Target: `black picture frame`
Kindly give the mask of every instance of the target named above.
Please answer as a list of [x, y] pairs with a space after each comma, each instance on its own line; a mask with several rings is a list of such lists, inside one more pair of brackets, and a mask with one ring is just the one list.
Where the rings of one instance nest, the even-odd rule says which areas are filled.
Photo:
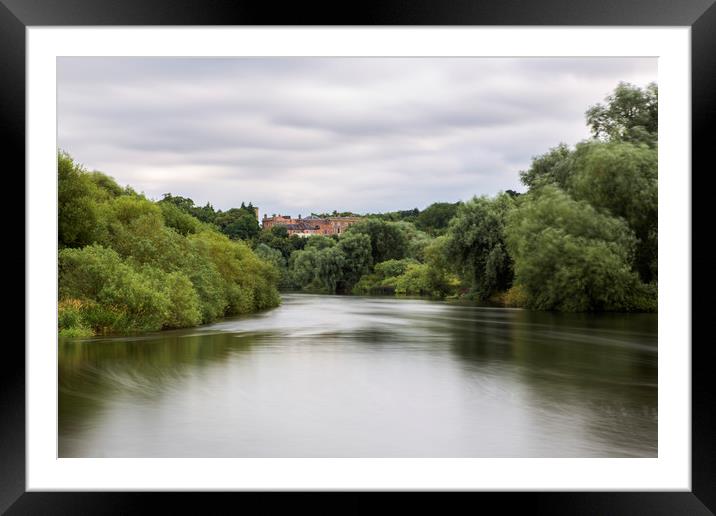
[[[384, 0], [376, 5], [335, 3], [320, 7], [304, 3], [276, 5], [269, 2], [218, 0], [125, 0], [121, 3], [110, 0], [0, 0], [0, 128], [5, 155], [16, 158], [17, 170], [25, 170], [25, 29], [29, 26], [188, 25], [452, 25], [691, 26], [692, 116], [692, 169], [706, 175], [706, 160], [714, 141], [707, 128], [716, 116], [716, 27], [716, 7], [713, 0], [599, 0], [559, 0], [537, 1], [506, 0], [412, 1]], [[540, 514], [713, 514], [716, 510], [716, 429], [712, 415], [716, 393], [712, 379], [713, 345], [708, 339], [692, 339], [692, 492], [474, 493], [484, 499], [498, 502], [502, 510], [525, 504]], [[273, 507], [265, 501], [266, 493], [224, 493], [218, 494], [162, 493], [133, 493], [25, 492], [25, 352], [16, 342], [5, 342], [0, 394], [0, 512], [11, 514], [58, 514], [141, 513], [155, 497], [163, 504], [175, 504], [183, 512], [193, 512], [192, 504], [199, 503], [206, 510], [208, 496], [228, 501], [236, 496]], [[692, 276], [696, 269], [705, 273], [706, 260], [693, 259], [698, 246], [706, 246], [709, 233], [703, 231], [710, 218], [692, 213], [693, 233], [707, 236], [692, 243]], [[708, 191], [693, 185], [704, 180], [691, 172], [693, 207], [704, 207], [696, 198]], [[363, 500], [378, 496], [370, 493], [357, 503], [337, 502], [336, 510], [359, 509]], [[705, 292], [711, 284], [707, 272], [697, 284], [695, 291]], [[293, 494], [291, 503], [306, 499], [303, 495]], [[700, 304], [691, 302], [697, 312], [709, 304]]]

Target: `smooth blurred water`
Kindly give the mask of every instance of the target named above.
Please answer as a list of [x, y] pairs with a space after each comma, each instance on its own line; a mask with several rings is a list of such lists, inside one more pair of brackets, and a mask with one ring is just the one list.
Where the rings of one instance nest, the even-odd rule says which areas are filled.
[[562, 314], [459, 305], [421, 300], [286, 294], [281, 307], [258, 315], [231, 319], [196, 329], [154, 333], [133, 337], [60, 340], [59, 349], [59, 457], [657, 457], [657, 318], [655, 314]]

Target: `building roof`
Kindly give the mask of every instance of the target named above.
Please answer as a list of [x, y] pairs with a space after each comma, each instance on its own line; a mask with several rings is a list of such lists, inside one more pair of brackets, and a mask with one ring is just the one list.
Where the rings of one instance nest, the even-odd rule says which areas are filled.
[[316, 225], [303, 222], [299, 222], [297, 223], [293, 223], [284, 225], [287, 229], [292, 230], [315, 230], [320, 228]]

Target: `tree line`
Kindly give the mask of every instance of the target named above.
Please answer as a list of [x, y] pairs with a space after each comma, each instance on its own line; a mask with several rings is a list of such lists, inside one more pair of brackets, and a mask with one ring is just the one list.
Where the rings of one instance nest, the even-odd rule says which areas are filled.
[[247, 313], [279, 305], [278, 289], [322, 293], [381, 294], [461, 298], [543, 310], [578, 311], [655, 311], [657, 304], [657, 159], [658, 88], [652, 83], [643, 89], [621, 82], [611, 95], [585, 112], [592, 137], [573, 146], [561, 143], [533, 159], [528, 169], [519, 173], [527, 193], [510, 191], [454, 203], [436, 202], [422, 210], [415, 209], [367, 215], [340, 235], [299, 237], [278, 226], [262, 231], [251, 203], [223, 212], [168, 193], [155, 202], [99, 172], [88, 172], [63, 151], [58, 154], [59, 195], [59, 324], [61, 335], [76, 335], [183, 327], [206, 323], [227, 315]]
[[586, 110], [586, 121], [593, 137], [572, 146], [562, 143], [533, 158], [530, 167], [519, 175], [528, 192], [507, 191], [492, 197], [483, 196], [456, 203], [434, 203], [427, 208], [372, 214], [352, 226], [340, 237], [289, 237], [280, 226], [261, 233], [255, 241], [255, 252], [279, 271], [281, 288], [324, 293], [390, 294], [464, 298], [543, 310], [578, 311], [656, 311], [657, 302], [657, 166], [658, 88], [653, 82], [644, 88], [621, 82], [605, 101]]

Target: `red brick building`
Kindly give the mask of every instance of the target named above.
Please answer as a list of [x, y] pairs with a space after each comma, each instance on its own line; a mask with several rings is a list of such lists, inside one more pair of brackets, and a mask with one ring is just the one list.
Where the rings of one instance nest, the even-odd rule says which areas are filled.
[[358, 216], [321, 218], [313, 216], [295, 219], [289, 216], [279, 214], [271, 217], [264, 216], [262, 223], [262, 227], [266, 230], [276, 226], [284, 226], [290, 235], [295, 234], [300, 236], [323, 235], [339, 235], [345, 231], [349, 226], [362, 219]]

